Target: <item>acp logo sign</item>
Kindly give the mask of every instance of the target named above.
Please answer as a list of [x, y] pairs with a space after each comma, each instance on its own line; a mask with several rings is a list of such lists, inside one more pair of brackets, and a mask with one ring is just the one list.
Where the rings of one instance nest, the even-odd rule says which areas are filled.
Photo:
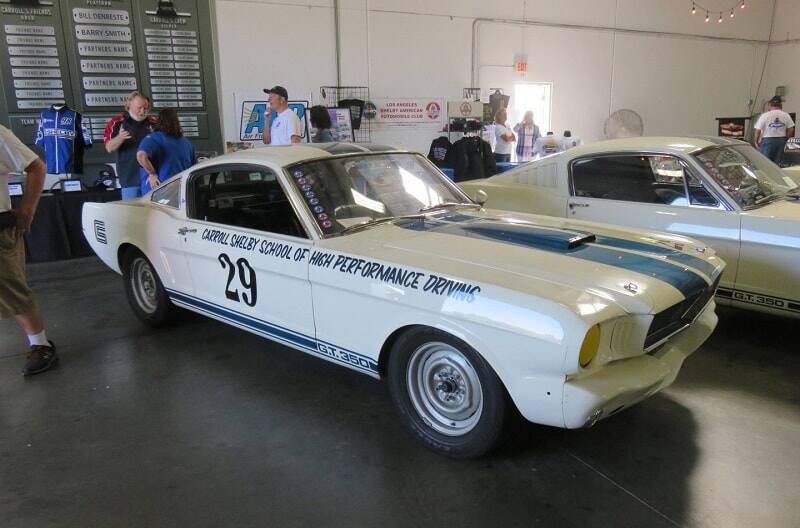
[[[266, 120], [266, 114], [268, 110], [268, 103], [265, 101], [244, 101], [242, 104], [242, 110], [240, 126], [240, 141], [262, 141], [263, 135]], [[307, 117], [306, 115], [308, 103], [304, 101], [294, 102], [290, 101], [288, 104], [290, 110], [294, 111], [300, 120], [302, 125], [302, 132], [301, 137], [305, 140], [307, 127]], [[277, 116], [277, 112], [271, 111], [271, 119], [274, 120]]]

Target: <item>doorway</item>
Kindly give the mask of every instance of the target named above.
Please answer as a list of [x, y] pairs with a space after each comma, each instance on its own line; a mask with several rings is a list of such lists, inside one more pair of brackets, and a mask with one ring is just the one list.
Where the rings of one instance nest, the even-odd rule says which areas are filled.
[[514, 85], [514, 91], [509, 110], [509, 123], [512, 127], [521, 121], [526, 111], [530, 110], [533, 111], [535, 124], [539, 126], [542, 135], [551, 130], [552, 82], [521, 82]]

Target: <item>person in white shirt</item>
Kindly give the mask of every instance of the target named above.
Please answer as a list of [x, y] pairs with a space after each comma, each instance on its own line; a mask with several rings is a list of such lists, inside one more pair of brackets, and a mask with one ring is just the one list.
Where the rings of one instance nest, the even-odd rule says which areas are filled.
[[507, 116], [506, 109], [502, 108], [496, 112], [494, 125], [496, 142], [495, 145], [494, 156], [496, 162], [510, 162], [512, 149], [512, 145], [516, 138], [512, 131], [506, 126]]
[[795, 124], [790, 115], [782, 110], [782, 102], [780, 96], [775, 95], [768, 103], [768, 111], [762, 114], [755, 123], [754, 144], [762, 154], [777, 164], [781, 164], [783, 156], [784, 147], [787, 139], [794, 136]]
[[[47, 338], [41, 316], [25, 277], [25, 249], [23, 235], [29, 231], [43, 187], [47, 170], [45, 164], [7, 128], [0, 124], [0, 319], [13, 318], [28, 336], [30, 347], [23, 373], [27, 376], [47, 371], [59, 361], [54, 344]], [[13, 209], [8, 190], [9, 174], [25, 172], [25, 191], [17, 209]]]
[[266, 118], [266, 124], [263, 136], [263, 140], [264, 144], [275, 145], [290, 145], [294, 143], [300, 143], [302, 136], [302, 124], [296, 114], [288, 106], [288, 92], [283, 86], [276, 86], [270, 89], [264, 89], [264, 92], [269, 94], [269, 102], [271, 110], [276, 111], [278, 115], [275, 119], [271, 119], [271, 112]]

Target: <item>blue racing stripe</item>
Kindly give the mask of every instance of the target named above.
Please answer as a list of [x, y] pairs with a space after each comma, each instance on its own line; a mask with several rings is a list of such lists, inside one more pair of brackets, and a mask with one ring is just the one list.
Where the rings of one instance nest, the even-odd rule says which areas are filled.
[[595, 243], [599, 245], [649, 253], [666, 257], [670, 260], [675, 261], [698, 270], [707, 275], [713, 281], [719, 273], [716, 265], [702, 258], [687, 254], [676, 249], [672, 249], [655, 244], [600, 235], [596, 237]]
[[[670, 262], [670, 256], [657, 254], [649, 245], [647, 252], [652, 255], [644, 255], [591, 243], [590, 239], [570, 250], [567, 242], [591, 235], [587, 233], [491, 219], [478, 219], [473, 222], [451, 223], [431, 218], [423, 220], [408, 220], [396, 222], [397, 226], [406, 229], [489, 240], [556, 253], [623, 269], [656, 278], [676, 288], [688, 297], [708, 287], [710, 283], [687, 263], [681, 262]], [[614, 241], [611, 237], [607, 237], [610, 243]]]
[[652, 277], [667, 283], [679, 290], [685, 297], [689, 297], [710, 286], [703, 277], [696, 273], [662, 260], [634, 253], [626, 252], [591, 244], [577, 248], [569, 253], [568, 256], [606, 265], [624, 269]]
[[168, 295], [177, 303], [193, 307], [260, 333], [265, 334], [277, 340], [292, 344], [325, 358], [332, 359], [341, 363], [374, 373], [378, 372], [377, 363], [371, 358], [294, 331], [229, 309], [199, 298], [174, 290], [167, 290]]

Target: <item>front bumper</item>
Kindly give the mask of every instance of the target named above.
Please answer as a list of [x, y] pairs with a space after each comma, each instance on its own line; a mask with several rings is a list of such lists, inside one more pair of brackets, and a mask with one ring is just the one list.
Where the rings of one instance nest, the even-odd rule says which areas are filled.
[[586, 376], [565, 381], [563, 389], [563, 409], [564, 427], [570, 429], [590, 426], [600, 420], [637, 403], [667, 387], [673, 383], [685, 359], [697, 349], [711, 334], [716, 326], [718, 319], [715, 313], [715, 304], [712, 300], [691, 326], [668, 341], [654, 352], [640, 356], [613, 362]]

